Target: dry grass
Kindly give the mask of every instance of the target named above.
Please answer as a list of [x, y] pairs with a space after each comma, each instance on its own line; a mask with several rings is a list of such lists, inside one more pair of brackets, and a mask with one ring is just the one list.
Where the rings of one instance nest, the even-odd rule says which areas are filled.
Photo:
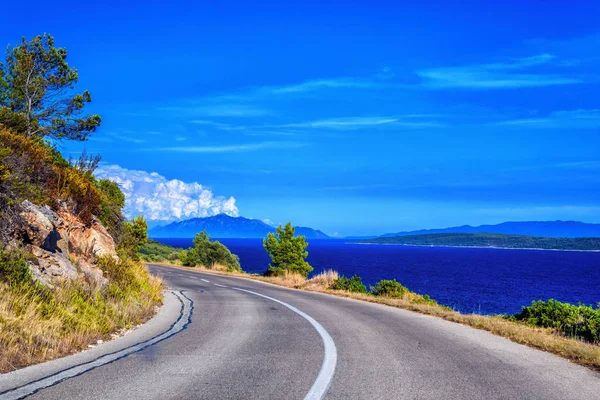
[[[406, 294], [401, 298], [392, 298], [327, 289], [338, 276], [336, 271], [328, 270], [308, 280], [299, 275], [290, 275], [283, 277], [267, 277], [236, 272], [216, 272], [220, 275], [235, 276], [258, 280], [290, 288], [318, 292], [395, 307], [436, 317], [488, 331], [496, 335], [504, 337], [514, 342], [552, 353], [594, 370], [600, 371], [600, 346], [561, 336], [549, 329], [535, 327], [507, 320], [499, 316], [486, 316], [475, 314], [462, 314], [445, 307], [426, 301], [421, 295], [410, 292]], [[192, 271], [200, 269], [207, 272], [215, 273], [215, 271], [202, 268], [184, 268]], [[166, 264], [161, 265], [172, 266], [174, 264]]]
[[307, 290], [316, 289], [321, 289], [331, 287], [335, 281], [339, 278], [338, 272], [330, 269], [324, 271], [317, 275], [307, 280], [303, 283], [302, 288]]
[[[0, 281], [0, 373], [8, 372], [26, 366], [77, 352], [100, 339], [108, 340], [114, 332], [143, 322], [152, 316], [162, 300], [162, 280], [148, 275], [146, 267], [138, 263], [123, 262], [117, 266], [127, 271], [102, 290], [80, 282], [52, 290], [26, 283], [11, 286]], [[116, 274], [122, 271], [112, 271]]]

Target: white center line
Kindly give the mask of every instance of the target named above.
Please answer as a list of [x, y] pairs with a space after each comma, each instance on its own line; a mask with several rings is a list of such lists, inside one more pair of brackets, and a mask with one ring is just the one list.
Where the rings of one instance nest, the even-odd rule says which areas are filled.
[[321, 337], [324, 345], [324, 359], [319, 373], [309, 392], [305, 397], [305, 400], [321, 400], [325, 395], [330, 385], [334, 375], [337, 361], [337, 352], [335, 344], [332, 338], [322, 325], [310, 316], [296, 308], [284, 302], [274, 298], [251, 291], [235, 287], [231, 289], [245, 292], [271, 300], [280, 304], [288, 308], [301, 316], [311, 323]]
[[201, 278], [200, 280], [204, 282], [210, 283], [208, 282], [211, 282], [205, 279]]
[[225, 288], [228, 287], [220, 284], [219, 284], [215, 284], [213, 285], [220, 287]]

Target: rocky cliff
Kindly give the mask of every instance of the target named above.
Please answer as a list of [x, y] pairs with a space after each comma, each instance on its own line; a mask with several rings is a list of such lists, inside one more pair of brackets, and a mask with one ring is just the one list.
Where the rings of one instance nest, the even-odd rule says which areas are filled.
[[107, 282], [102, 270], [97, 267], [97, 257], [105, 255], [117, 258], [114, 241], [102, 224], [94, 218], [91, 223], [85, 224], [75, 215], [69, 212], [66, 208], [62, 208], [55, 212], [47, 206], [37, 206], [28, 201], [21, 202], [22, 209], [21, 214], [23, 222], [13, 233], [16, 242], [21, 242], [25, 251], [31, 255], [27, 260], [35, 280], [45, 285], [52, 287], [54, 283], [77, 280], [82, 280], [102, 286]]

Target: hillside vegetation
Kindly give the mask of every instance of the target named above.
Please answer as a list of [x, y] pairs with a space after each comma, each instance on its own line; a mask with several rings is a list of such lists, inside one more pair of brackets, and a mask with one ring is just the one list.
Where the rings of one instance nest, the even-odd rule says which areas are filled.
[[101, 157], [83, 154], [76, 160], [66, 160], [54, 146], [62, 139], [84, 140], [99, 126], [101, 119], [96, 115], [81, 115], [84, 105], [92, 100], [89, 92], [71, 93], [78, 78], [77, 71], [68, 65], [66, 49], [54, 47], [54, 39], [47, 34], [8, 48], [6, 61], [0, 64], [0, 372], [6, 372], [34, 363], [72, 353], [121, 330], [142, 322], [155, 313], [162, 300], [162, 282], [150, 275], [138, 258], [139, 247], [147, 240], [145, 221], [141, 217], [127, 222], [121, 212], [125, 198], [117, 184], [108, 180], [98, 180], [92, 175]]
[[429, 234], [387, 237], [382, 237], [353, 241], [356, 243], [413, 245], [436, 246], [473, 247], [494, 247], [498, 248], [533, 249], [580, 250], [600, 250], [600, 238], [556, 238], [532, 236], [479, 233], [438, 233], [436, 234]]

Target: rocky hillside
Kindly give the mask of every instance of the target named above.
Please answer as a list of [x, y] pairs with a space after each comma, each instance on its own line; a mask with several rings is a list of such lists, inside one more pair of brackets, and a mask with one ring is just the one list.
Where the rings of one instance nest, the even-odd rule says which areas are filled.
[[88, 224], [84, 224], [80, 219], [65, 208], [61, 208], [57, 213], [46, 206], [37, 206], [26, 200], [22, 202], [21, 216], [26, 223], [15, 230], [13, 234], [16, 241], [21, 242], [23, 250], [31, 255], [27, 260], [28, 265], [32, 273], [34, 280], [49, 286], [65, 281], [84, 280], [102, 286], [107, 283], [107, 279], [103, 276], [103, 272], [98, 266], [98, 256], [106, 255], [117, 258], [114, 241], [104, 226], [95, 218]]

